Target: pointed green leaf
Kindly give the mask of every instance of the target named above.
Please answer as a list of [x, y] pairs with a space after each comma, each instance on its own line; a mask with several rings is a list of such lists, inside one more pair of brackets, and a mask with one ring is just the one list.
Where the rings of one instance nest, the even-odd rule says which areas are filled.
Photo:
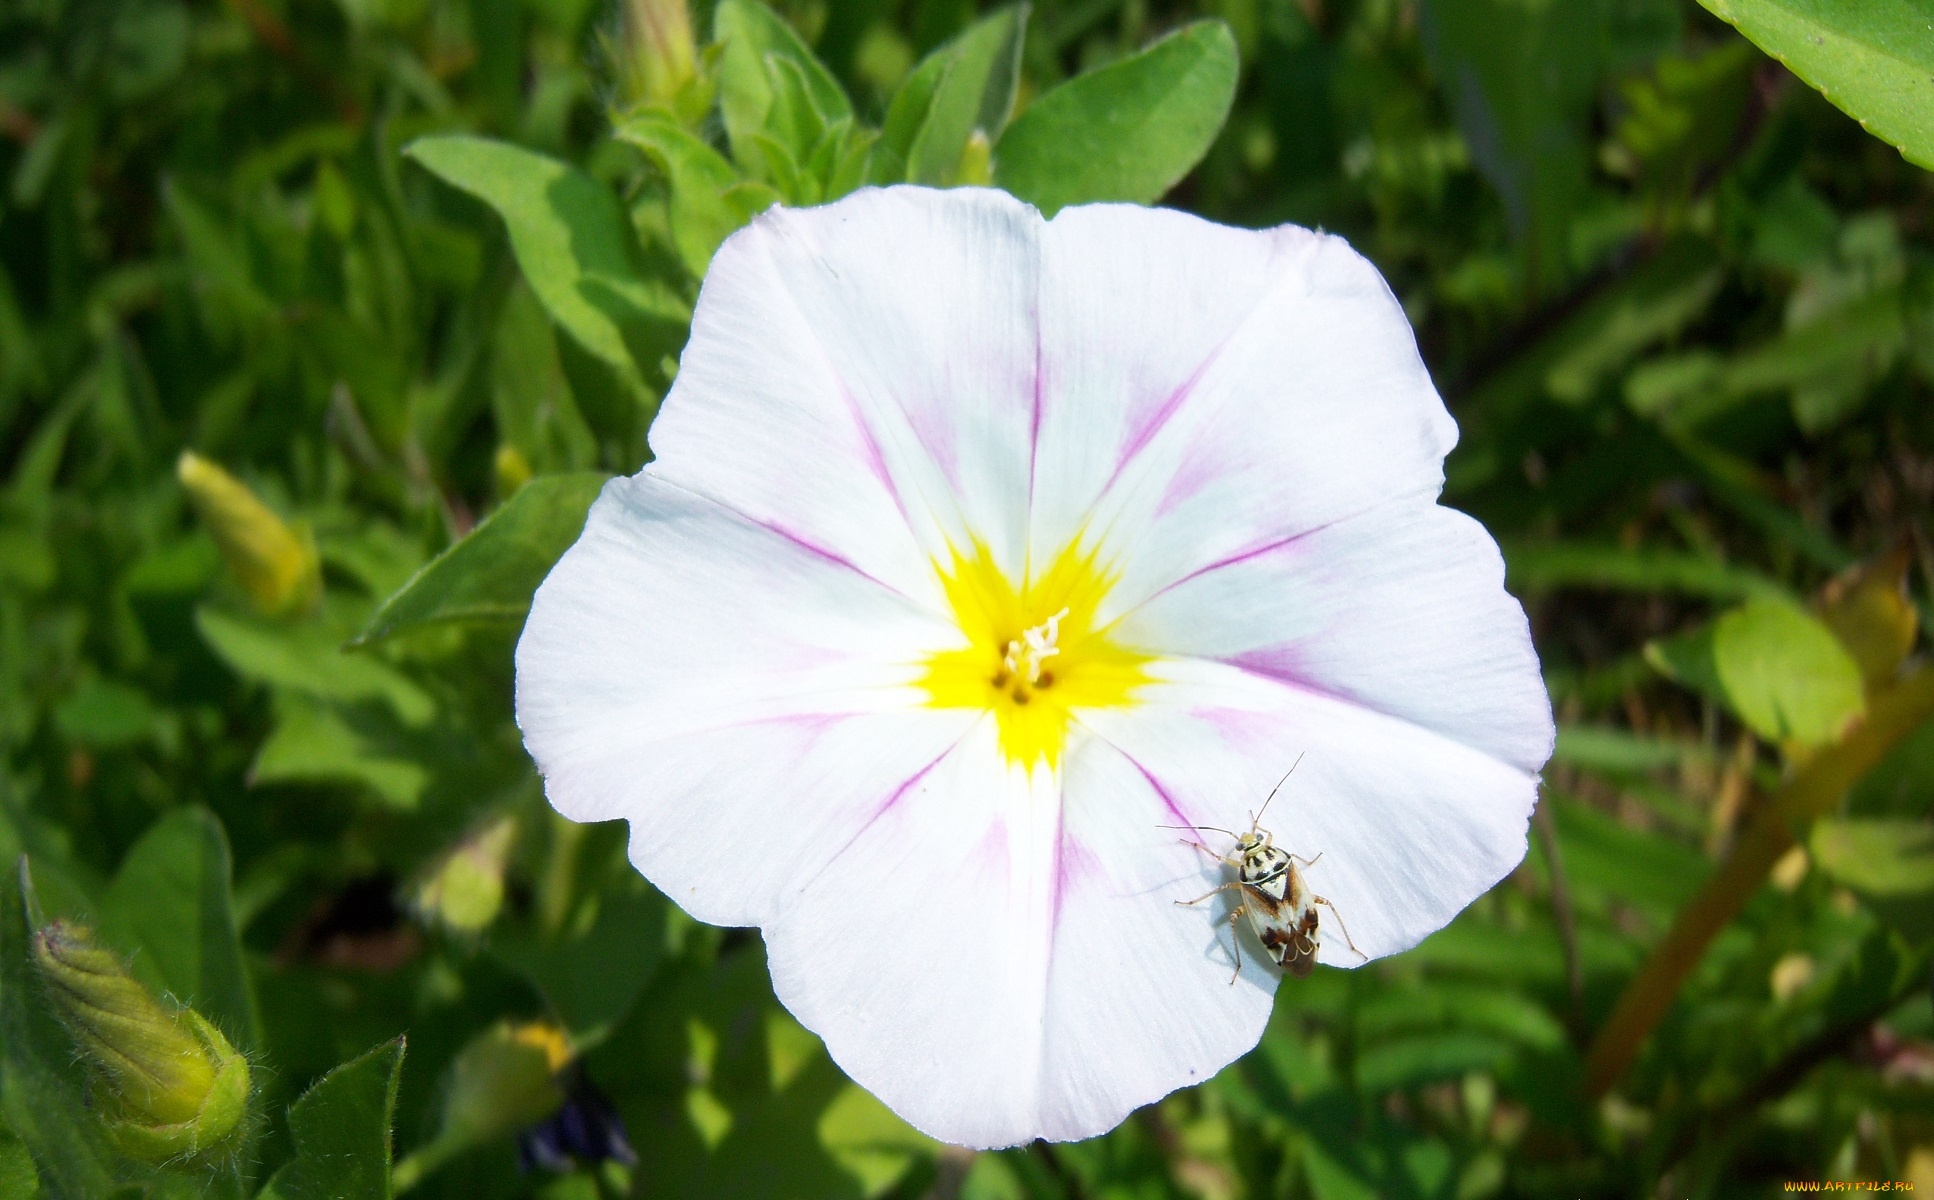
[[768, 186], [742, 180], [739, 171], [720, 153], [687, 130], [657, 114], [648, 112], [623, 121], [614, 131], [617, 138], [641, 149], [665, 175], [670, 185], [670, 221], [674, 243], [682, 261], [695, 277], [702, 277], [722, 240], [780, 198]]
[[[999, 139], [1011, 114], [1020, 75], [1020, 61], [1026, 26], [1027, 6], [1023, 4], [999, 10], [976, 23], [928, 56], [944, 62], [944, 70], [927, 106], [925, 118], [907, 149], [906, 181], [934, 185], [949, 184], [971, 132], [979, 128], [992, 142]], [[931, 70], [924, 61], [915, 74]]]
[[1577, 542], [1549, 542], [1506, 546], [1505, 553], [1509, 583], [1515, 588], [1585, 587], [1644, 592], [1664, 592], [1736, 601], [1755, 595], [1782, 597], [1789, 595], [1779, 583], [1745, 567], [1734, 566], [1700, 554]]
[[101, 923], [109, 941], [135, 953], [130, 966], [143, 981], [199, 1011], [246, 1053], [259, 1045], [259, 1022], [231, 902], [231, 855], [220, 821], [204, 809], [184, 808], [158, 819], [128, 854], [102, 900]]
[[[755, 135], [776, 136], [786, 142], [806, 115], [779, 95], [779, 89], [796, 82], [821, 129], [852, 114], [851, 105], [839, 83], [785, 21], [759, 0], [720, 0], [714, 16], [714, 40], [723, 48], [720, 61], [720, 106], [734, 158], [743, 165], [758, 163], [762, 157], [750, 142]], [[788, 143], [795, 158], [803, 158], [812, 147]], [[782, 73], [797, 78], [780, 83]], [[775, 66], [774, 60], [784, 61], [785, 67]]]
[[1934, 8], [1924, 0], [1700, 0], [1703, 5], [1794, 72], [1876, 136], [1898, 147], [1909, 161], [1934, 170]]
[[257, 1200], [390, 1200], [391, 1128], [405, 1043], [398, 1037], [331, 1071], [294, 1102], [288, 1117], [295, 1146], [295, 1156], [274, 1175]]
[[1008, 127], [995, 149], [995, 182], [1050, 215], [1066, 205], [1102, 201], [1151, 202], [1161, 197], [1204, 156], [1220, 130], [1233, 100], [1238, 74], [1236, 42], [1227, 25], [1211, 19], [1182, 28], [1131, 57], [1062, 84], [1040, 97]]
[[878, 184], [906, 182], [908, 161], [914, 141], [924, 127], [938, 91], [953, 63], [953, 57], [943, 47], [921, 61], [902, 83], [889, 102], [869, 173], [869, 181]]
[[214, 652], [243, 677], [322, 699], [351, 702], [374, 701], [387, 704], [404, 722], [415, 725], [428, 721], [435, 709], [432, 698], [401, 672], [372, 657], [345, 652], [338, 639], [325, 628], [309, 624], [295, 625], [241, 616], [204, 606], [196, 611], [196, 625]]
[[541, 476], [530, 481], [461, 540], [438, 556], [384, 603], [358, 638], [358, 644], [375, 641], [409, 628], [449, 621], [522, 621], [536, 587], [582, 531], [587, 511], [608, 478], [600, 473], [586, 472]]
[[472, 136], [452, 135], [418, 139], [404, 153], [449, 183], [485, 202], [504, 220], [519, 267], [553, 319], [597, 357], [626, 373], [658, 360], [650, 352], [666, 335], [666, 325], [682, 326], [689, 318], [688, 308], [668, 287], [645, 277], [629, 220], [612, 190], [578, 168], [510, 144]]
[[258, 751], [249, 773], [250, 784], [309, 783], [362, 785], [387, 805], [399, 811], [415, 810], [433, 775], [433, 765], [411, 755], [390, 736], [394, 728], [375, 728], [361, 715], [287, 691], [275, 697], [276, 724]]
[[1608, 47], [1600, 4], [1523, 3], [1518, 0], [1430, 0], [1418, 7], [1421, 41], [1436, 75], [1445, 90], [1472, 158], [1502, 199], [1514, 239], [1526, 249], [1531, 278], [1542, 286], [1561, 278], [1567, 271], [1572, 214], [1587, 192], [1592, 162], [1586, 132], [1597, 91], [1600, 65]]

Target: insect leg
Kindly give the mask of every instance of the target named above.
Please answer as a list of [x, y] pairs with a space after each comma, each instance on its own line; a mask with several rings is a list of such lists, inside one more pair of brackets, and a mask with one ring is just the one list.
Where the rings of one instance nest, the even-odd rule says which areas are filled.
[[1237, 927], [1237, 919], [1246, 915], [1246, 907], [1239, 904], [1230, 914], [1229, 925], [1231, 936], [1231, 944], [1235, 959], [1235, 968], [1229, 984], [1233, 986], [1240, 974], [1241, 966], [1240, 939]]
[[1319, 854], [1314, 858], [1307, 859], [1295, 854], [1290, 854], [1291, 858], [1301, 864], [1304, 868], [1312, 867], [1318, 863], [1323, 856], [1323, 852], [1319, 852]]
[[[1222, 892], [1230, 890], [1240, 890], [1241, 885], [1237, 883], [1224, 883], [1206, 894], [1191, 901], [1174, 901], [1177, 906], [1190, 906], [1199, 904], [1212, 898]], [[1237, 912], [1243, 911], [1239, 905]]]
[[1318, 896], [1313, 896], [1312, 901], [1317, 904], [1321, 904], [1329, 908], [1336, 918], [1340, 929], [1344, 934], [1346, 941], [1352, 951], [1366, 962], [1368, 957], [1356, 947], [1339, 912], [1333, 904], [1325, 898]]

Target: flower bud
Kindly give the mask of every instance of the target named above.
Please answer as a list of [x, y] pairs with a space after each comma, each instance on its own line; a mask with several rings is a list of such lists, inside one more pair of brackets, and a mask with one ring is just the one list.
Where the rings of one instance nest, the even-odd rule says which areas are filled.
[[458, 1053], [450, 1069], [439, 1131], [434, 1139], [411, 1153], [394, 1167], [393, 1182], [396, 1191], [405, 1191], [454, 1156], [473, 1147], [550, 1117], [566, 1100], [558, 1076], [573, 1060], [567, 1035], [556, 1025], [541, 1021], [518, 1024], [503, 1021], [475, 1038]]
[[506, 442], [499, 445], [494, 457], [493, 464], [499, 499], [507, 499], [532, 478], [534, 472], [528, 459], [515, 445]]
[[640, 105], [661, 108], [675, 112], [681, 109], [681, 96], [696, 79], [696, 50], [687, 0], [626, 0], [624, 8], [624, 34], [626, 41], [625, 75], [633, 100]]
[[992, 185], [992, 146], [987, 134], [977, 127], [972, 131], [963, 147], [953, 173], [952, 182], [957, 186], [969, 186], [984, 187]]
[[421, 915], [461, 934], [477, 934], [494, 922], [502, 907], [506, 866], [515, 842], [517, 823], [515, 817], [504, 813], [475, 830], [439, 859], [413, 889], [412, 901]]
[[184, 451], [178, 462], [177, 475], [244, 590], [264, 614], [287, 614], [310, 607], [320, 595], [319, 561], [312, 541], [285, 523], [248, 488], [222, 468], [190, 451]]
[[165, 1009], [112, 952], [96, 945], [88, 928], [58, 921], [36, 933], [32, 955], [58, 1016], [69, 1031], [95, 1080], [97, 1105], [117, 1146], [130, 1157], [157, 1163], [219, 1148], [242, 1128], [252, 1079], [248, 1062], [215, 1027], [192, 1009]]

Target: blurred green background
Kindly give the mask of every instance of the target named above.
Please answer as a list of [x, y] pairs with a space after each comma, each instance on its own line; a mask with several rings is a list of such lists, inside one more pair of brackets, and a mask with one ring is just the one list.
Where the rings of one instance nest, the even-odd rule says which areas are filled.
[[[9, 0], [0, 23], [0, 847], [33, 867], [0, 914], [0, 1195], [362, 1196], [1133, 1197], [1751, 1197], [1815, 1179], [1934, 1181], [1934, 688], [1922, 666], [1934, 476], [1934, 176], [1903, 158], [1933, 155], [1934, 5], [1713, 1], [1878, 135], [1701, 6], [1669, 0], [1043, 0], [1019, 10], [955, 0], [722, 0], [691, 13], [697, 53], [642, 32], [677, 6], [597, 0]], [[753, 210], [893, 179], [1000, 183], [1046, 207], [1089, 198], [1157, 199], [1232, 224], [1302, 223], [1343, 234], [1387, 274], [1462, 431], [1445, 498], [1492, 529], [1529, 611], [1561, 729], [1527, 862], [1444, 931], [1404, 956], [1285, 985], [1259, 1050], [1092, 1142], [975, 1155], [930, 1144], [853, 1086], [772, 999], [757, 935], [695, 925], [628, 869], [621, 830], [553, 818], [510, 721], [510, 654], [530, 593], [606, 475], [637, 470], [709, 251]], [[253, 1066], [252, 1116], [225, 1157], [150, 1162], [101, 1141], [103, 1092], [36, 991], [27, 930], [54, 915], [85, 919], [145, 983], [215, 1019]], [[625, 1128], [631, 1150], [560, 1140], [557, 1112], [583, 1128]], [[578, 234], [611, 251], [596, 263], [545, 255]], [[609, 306], [570, 306], [582, 281], [608, 283]], [[526, 203], [540, 168], [568, 199]], [[1097, 113], [1137, 116], [1111, 143]]]

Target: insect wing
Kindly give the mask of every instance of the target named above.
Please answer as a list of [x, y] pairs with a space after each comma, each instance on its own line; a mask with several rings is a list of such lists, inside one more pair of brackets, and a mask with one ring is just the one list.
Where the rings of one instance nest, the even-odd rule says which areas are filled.
[[1277, 965], [1297, 978], [1308, 977], [1315, 965], [1318, 946], [1318, 917], [1299, 872], [1287, 854], [1273, 848], [1245, 858], [1241, 869], [1244, 906], [1256, 935]]
[[1241, 884], [1242, 910], [1254, 932], [1271, 958], [1279, 967], [1286, 966], [1285, 957], [1294, 944], [1294, 923], [1292, 911], [1273, 889], [1273, 880], [1262, 886], [1246, 882]]
[[1318, 918], [1313, 908], [1306, 908], [1294, 927], [1283, 932], [1279, 946], [1265, 942], [1281, 968], [1298, 979], [1310, 976], [1317, 961], [1318, 942]]

